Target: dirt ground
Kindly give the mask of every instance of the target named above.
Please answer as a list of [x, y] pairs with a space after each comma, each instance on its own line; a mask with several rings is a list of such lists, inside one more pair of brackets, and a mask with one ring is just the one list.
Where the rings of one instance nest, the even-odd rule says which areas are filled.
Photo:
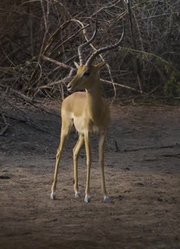
[[83, 201], [85, 185], [85, 176], [86, 172], [84, 151], [82, 151], [79, 166], [79, 180], [82, 197], [78, 199], [74, 199], [73, 186], [72, 149], [77, 137], [76, 132], [72, 133], [64, 152], [60, 170], [57, 191], [57, 201], [50, 200], [50, 190], [54, 168], [56, 151], [59, 141], [59, 134], [60, 120], [58, 116], [58, 108], [56, 104], [49, 104], [45, 107], [51, 113], [45, 113], [41, 111], [27, 107], [23, 107], [26, 114], [23, 118], [23, 112], [16, 113], [8, 111], [10, 126], [4, 135], [0, 137], [0, 249], [29, 249], [34, 248], [41, 249], [102, 249], [180, 249], [180, 106], [125, 106], [115, 105], [112, 109], [112, 123], [109, 129], [106, 150], [106, 176], [108, 192], [111, 198], [111, 203], [103, 203], [100, 184], [100, 170], [97, 163], [97, 140], [92, 137], [93, 147], [93, 164], [91, 178], [91, 192], [92, 198], [91, 203], [87, 204]]

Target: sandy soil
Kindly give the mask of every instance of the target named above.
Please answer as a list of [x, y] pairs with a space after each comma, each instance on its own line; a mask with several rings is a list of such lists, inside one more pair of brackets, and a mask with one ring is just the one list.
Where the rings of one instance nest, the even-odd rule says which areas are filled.
[[45, 113], [26, 107], [23, 110], [30, 119], [25, 121], [22, 112], [16, 113], [9, 111], [10, 125], [4, 136], [0, 136], [0, 249], [7, 249], [45, 248], [52, 249], [60, 248], [65, 249], [107, 249], [111, 248], [130, 249], [180, 249], [180, 243], [180, 111], [180, 107], [166, 106], [116, 106], [112, 108], [112, 122], [108, 136], [106, 150], [106, 174], [108, 190], [111, 197], [111, 203], [103, 204], [100, 184], [100, 170], [97, 164], [97, 141], [93, 137], [93, 162], [91, 187], [92, 201], [88, 204], [83, 203], [86, 170], [85, 163], [85, 154], [82, 150], [79, 168], [80, 180], [80, 189], [83, 197], [75, 200], [73, 190], [72, 148], [75, 143], [77, 135], [73, 132], [65, 149], [62, 161], [57, 191], [57, 200], [53, 201], [49, 198], [55, 159], [55, 155], [59, 140], [59, 131], [60, 123], [57, 105], [47, 105], [47, 109], [52, 113]]

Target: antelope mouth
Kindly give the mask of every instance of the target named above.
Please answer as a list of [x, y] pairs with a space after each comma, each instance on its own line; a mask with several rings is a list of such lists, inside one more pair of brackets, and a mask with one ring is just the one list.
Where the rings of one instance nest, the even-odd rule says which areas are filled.
[[79, 91], [77, 90], [82, 90], [85, 88], [81, 88], [78, 86], [73, 86], [70, 84], [67, 85], [67, 90], [70, 92]]

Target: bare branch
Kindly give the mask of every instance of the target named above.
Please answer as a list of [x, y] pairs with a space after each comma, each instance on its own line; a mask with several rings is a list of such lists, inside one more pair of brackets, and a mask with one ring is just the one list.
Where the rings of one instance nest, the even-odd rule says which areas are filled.
[[142, 92], [138, 90], [129, 86], [124, 85], [119, 83], [117, 83], [103, 79], [100, 79], [102, 83], [103, 82], [109, 84], [113, 84], [118, 87], [124, 88], [130, 90], [134, 92], [140, 93]]
[[48, 57], [44, 55], [41, 55], [41, 59], [42, 58], [47, 61], [48, 61], [57, 65], [60, 67], [62, 67], [66, 69], [70, 70], [74, 69], [75, 70], [74, 68], [70, 66], [56, 60]]

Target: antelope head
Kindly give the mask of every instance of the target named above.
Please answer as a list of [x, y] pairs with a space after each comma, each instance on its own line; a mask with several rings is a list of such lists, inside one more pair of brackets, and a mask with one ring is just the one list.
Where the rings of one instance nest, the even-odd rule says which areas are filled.
[[118, 47], [122, 40], [124, 35], [124, 30], [118, 42], [112, 45], [100, 48], [90, 55], [86, 62], [84, 61], [83, 56], [83, 48], [90, 44], [94, 39], [97, 32], [97, 27], [91, 38], [85, 43], [79, 46], [78, 49], [79, 60], [80, 64], [75, 63], [77, 70], [76, 74], [69, 84], [67, 86], [68, 91], [84, 90], [85, 89], [89, 90], [94, 88], [99, 80], [99, 72], [104, 65], [106, 64], [105, 61], [99, 63], [95, 65], [93, 63], [96, 57], [100, 54], [107, 51], [114, 49]]
[[100, 62], [102, 63], [97, 63], [99, 64], [89, 66], [85, 64], [86, 65], [79, 65], [78, 69], [76, 74], [72, 80], [68, 85], [67, 87], [68, 91], [72, 91], [81, 90], [88, 89], [86, 90], [92, 89], [95, 84], [97, 84], [97, 80], [99, 79], [99, 72], [101, 68], [105, 65], [105, 62]]

